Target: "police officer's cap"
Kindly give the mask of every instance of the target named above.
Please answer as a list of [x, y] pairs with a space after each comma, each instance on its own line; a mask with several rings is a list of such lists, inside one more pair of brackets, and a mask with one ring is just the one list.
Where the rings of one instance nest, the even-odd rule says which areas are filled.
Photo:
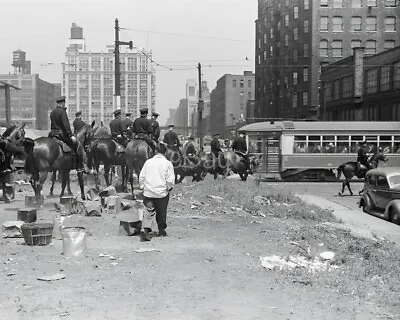
[[66, 101], [66, 97], [65, 96], [61, 96], [57, 98], [56, 101], [57, 102], [65, 102]]
[[113, 114], [116, 115], [120, 115], [121, 113], [121, 109], [118, 109], [114, 111]]
[[148, 108], [142, 108], [144, 109], [140, 109], [140, 113], [143, 114], [147, 114], [148, 112]]
[[168, 127], [170, 128], [174, 128], [174, 124], [169, 124]]
[[156, 112], [152, 112], [152, 116], [159, 117], [159, 114]]
[[189, 138], [189, 140], [194, 140], [195, 139], [193, 135], [190, 135]]
[[217, 133], [214, 133], [213, 136], [214, 137], [219, 135], [218, 131]]
[[128, 117], [132, 115], [132, 113], [131, 112], [127, 112], [126, 115]]
[[75, 115], [76, 117], [82, 115], [82, 112], [80, 111], [76, 112]]

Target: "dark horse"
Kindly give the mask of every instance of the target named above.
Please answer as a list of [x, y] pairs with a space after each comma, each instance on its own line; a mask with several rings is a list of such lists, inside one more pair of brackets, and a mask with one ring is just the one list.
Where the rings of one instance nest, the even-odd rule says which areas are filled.
[[[344, 192], [346, 185], [351, 195], [354, 195], [350, 187], [350, 180], [355, 176], [360, 179], [364, 179], [368, 169], [364, 166], [361, 167], [358, 162], [346, 162], [339, 166], [337, 170], [337, 178], [339, 179], [343, 172], [345, 179], [342, 183], [342, 189], [339, 193], [340, 196], [342, 196]], [[383, 152], [378, 151], [370, 157], [369, 161], [371, 169], [379, 167], [378, 166], [379, 161], [387, 162], [387, 158]]]
[[12, 182], [12, 173], [14, 170], [12, 166], [14, 157], [16, 155], [23, 155], [23, 151], [20, 147], [20, 143], [25, 136], [25, 129], [24, 131], [25, 123], [21, 126], [13, 125], [6, 129], [4, 133], [1, 135], [0, 142], [0, 187], [3, 193], [3, 199], [7, 204], [14, 196], [14, 192], [11, 184]]
[[165, 155], [167, 159], [171, 161], [174, 167], [175, 181], [176, 184], [181, 183], [185, 177], [190, 176], [192, 177], [192, 182], [197, 181], [197, 182], [203, 180], [203, 175], [202, 177], [203, 170], [203, 166], [202, 164], [203, 160], [192, 152], [190, 154], [192, 155], [186, 155], [182, 157], [181, 156], [177, 149], [169, 146]]
[[134, 172], [139, 179], [140, 172], [144, 164], [147, 160], [153, 156], [153, 152], [150, 146], [144, 140], [138, 139], [132, 139], [128, 144], [125, 150], [126, 163], [128, 170], [129, 181], [131, 186], [131, 190], [133, 199], [135, 199], [133, 183], [133, 174]]
[[[35, 193], [37, 204], [41, 204], [41, 193], [43, 184], [47, 177], [49, 171], [55, 171], [60, 170], [62, 173], [62, 185], [61, 196], [63, 196], [68, 179], [70, 170], [75, 169], [75, 154], [70, 152], [64, 153], [61, 146], [54, 138], [45, 137], [41, 137], [34, 140], [26, 138], [24, 142], [25, 151], [27, 156], [25, 162], [25, 170], [27, 173], [31, 173], [32, 176], [30, 181]], [[78, 180], [80, 188], [82, 200], [85, 200], [83, 177], [83, 173], [78, 171]], [[90, 141], [85, 139], [85, 146], [78, 140], [77, 152], [85, 153], [83, 149], [88, 149]], [[85, 131], [81, 134], [86, 135], [86, 131], [93, 131], [91, 126], [86, 126], [81, 130]]]
[[[90, 124], [92, 125], [86, 124], [80, 129], [76, 134], [77, 139], [85, 146], [85, 152], [89, 152], [89, 150], [88, 145], [95, 135], [97, 130], [100, 127], [96, 127], [96, 129], [94, 129], [95, 121], [94, 121]], [[50, 192], [50, 196], [53, 196], [54, 186], [57, 176], [57, 170], [53, 170], [51, 183]], [[67, 181], [67, 191], [69, 195], [73, 194], [70, 187], [70, 178], [68, 174]]]

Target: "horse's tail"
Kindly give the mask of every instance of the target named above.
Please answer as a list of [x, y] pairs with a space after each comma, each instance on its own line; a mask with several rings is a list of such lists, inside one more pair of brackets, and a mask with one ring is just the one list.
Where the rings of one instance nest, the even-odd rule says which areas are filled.
[[342, 164], [338, 167], [337, 172], [337, 179], [340, 179], [340, 177], [343, 171], [345, 165], [343, 164]]

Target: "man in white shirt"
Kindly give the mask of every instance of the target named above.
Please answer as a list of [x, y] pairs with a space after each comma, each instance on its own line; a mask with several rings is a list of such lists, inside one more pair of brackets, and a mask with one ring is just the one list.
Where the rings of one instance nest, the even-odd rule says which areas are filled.
[[[160, 236], [166, 236], [167, 234], [165, 230], [167, 227], [166, 219], [167, 213], [167, 208], [169, 200], [169, 193], [172, 189], [175, 181], [173, 163], [166, 159], [165, 155], [167, 148], [164, 143], [159, 143], [155, 148], [156, 153], [153, 158], [148, 159], [145, 163], [139, 175], [139, 185], [143, 192], [144, 199], [143, 202], [147, 209], [145, 212], [146, 215], [154, 216], [154, 211], [155, 211], [156, 219]], [[147, 221], [147, 223], [143, 223], [142, 227], [141, 238], [142, 241], [150, 241], [151, 223], [149, 223], [152, 219], [143, 219], [143, 222]]]

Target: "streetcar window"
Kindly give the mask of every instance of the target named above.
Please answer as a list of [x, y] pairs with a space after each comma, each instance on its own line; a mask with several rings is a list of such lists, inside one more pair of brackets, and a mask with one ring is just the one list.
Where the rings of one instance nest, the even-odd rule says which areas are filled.
[[307, 142], [306, 136], [295, 136], [294, 138], [293, 153], [305, 153], [306, 151], [306, 140]]
[[311, 135], [308, 137], [309, 141], [318, 141], [318, 143], [321, 139], [321, 136], [315, 136]]
[[357, 153], [359, 147], [360, 141], [361, 143], [364, 139], [363, 136], [351, 136], [350, 151], [352, 153]]
[[323, 139], [322, 146], [322, 153], [336, 153], [335, 138], [335, 136], [322, 136], [322, 141]]
[[307, 153], [321, 153], [321, 147], [320, 142], [310, 142], [309, 140], [307, 151]]
[[392, 153], [393, 152], [392, 143], [392, 136], [380, 136], [380, 141], [379, 145], [382, 149], [384, 154]]

